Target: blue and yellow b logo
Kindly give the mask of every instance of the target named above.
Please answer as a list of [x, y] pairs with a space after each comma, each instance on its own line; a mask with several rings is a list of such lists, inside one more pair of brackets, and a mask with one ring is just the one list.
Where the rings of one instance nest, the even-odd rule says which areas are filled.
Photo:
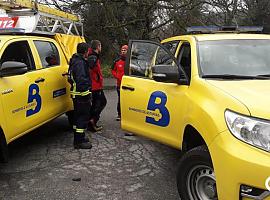
[[146, 116], [146, 122], [152, 124], [159, 126], [164, 127], [168, 126], [170, 121], [170, 115], [168, 109], [166, 108], [167, 98], [166, 94], [160, 91], [156, 91], [151, 94], [148, 104], [147, 110], [155, 111], [156, 109], [159, 110], [159, 111], [162, 116], [158, 121], [156, 121], [155, 118]]
[[40, 111], [42, 102], [41, 97], [39, 93], [39, 86], [36, 84], [32, 84], [29, 86], [28, 99], [28, 104], [31, 103], [35, 100], [36, 100], [36, 104], [37, 103], [35, 108], [33, 109], [31, 109], [27, 110], [26, 115], [26, 117], [28, 117], [37, 113]]

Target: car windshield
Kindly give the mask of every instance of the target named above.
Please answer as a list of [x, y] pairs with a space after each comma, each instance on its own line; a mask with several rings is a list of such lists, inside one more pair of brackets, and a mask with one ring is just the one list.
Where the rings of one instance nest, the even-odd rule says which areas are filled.
[[265, 77], [270, 76], [270, 40], [254, 40], [238, 39], [236, 40], [230, 40], [208, 41], [201, 41], [198, 43], [199, 55], [199, 63], [203, 77], [216, 77], [220, 76], [233, 77], [249, 77], [256, 76]]

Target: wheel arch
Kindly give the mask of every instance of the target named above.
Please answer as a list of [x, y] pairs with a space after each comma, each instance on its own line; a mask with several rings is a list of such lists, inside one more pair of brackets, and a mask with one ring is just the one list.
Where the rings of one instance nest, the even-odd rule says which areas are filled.
[[204, 145], [207, 147], [206, 141], [205, 140], [201, 135], [199, 131], [194, 127], [191, 125], [189, 124], [185, 127], [184, 132], [182, 146], [182, 151], [186, 152], [196, 147]]
[[8, 147], [6, 138], [3, 130], [1, 126], [0, 127], [0, 162], [6, 163], [7, 161], [8, 163]]
[[0, 124], [0, 139], [4, 139], [7, 144], [7, 139], [6, 138], [3, 130]]

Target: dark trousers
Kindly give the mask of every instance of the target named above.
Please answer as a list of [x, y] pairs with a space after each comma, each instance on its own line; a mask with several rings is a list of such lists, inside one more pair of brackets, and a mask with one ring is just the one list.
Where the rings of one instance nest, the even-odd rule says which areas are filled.
[[93, 118], [96, 123], [99, 120], [100, 116], [100, 115], [102, 111], [105, 107], [107, 103], [107, 100], [103, 91], [104, 90], [95, 90], [97, 91], [92, 91], [92, 100], [91, 113], [90, 115], [92, 120]]
[[116, 90], [117, 90], [118, 97], [117, 110], [118, 116], [121, 116], [121, 112], [120, 103], [120, 87], [117, 86]]
[[74, 143], [81, 143], [85, 141], [85, 130], [87, 129], [88, 123], [90, 119], [89, 117], [90, 113], [91, 103], [91, 95], [86, 95], [88, 96], [75, 96], [77, 97], [73, 98], [74, 112], [74, 116], [73, 120], [74, 126]]

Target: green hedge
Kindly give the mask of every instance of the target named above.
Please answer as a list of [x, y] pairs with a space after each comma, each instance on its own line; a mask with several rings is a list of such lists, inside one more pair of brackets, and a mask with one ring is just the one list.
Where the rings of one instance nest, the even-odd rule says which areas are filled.
[[111, 65], [105, 63], [101, 65], [103, 76], [105, 78], [112, 78], [113, 77], [111, 73]]

